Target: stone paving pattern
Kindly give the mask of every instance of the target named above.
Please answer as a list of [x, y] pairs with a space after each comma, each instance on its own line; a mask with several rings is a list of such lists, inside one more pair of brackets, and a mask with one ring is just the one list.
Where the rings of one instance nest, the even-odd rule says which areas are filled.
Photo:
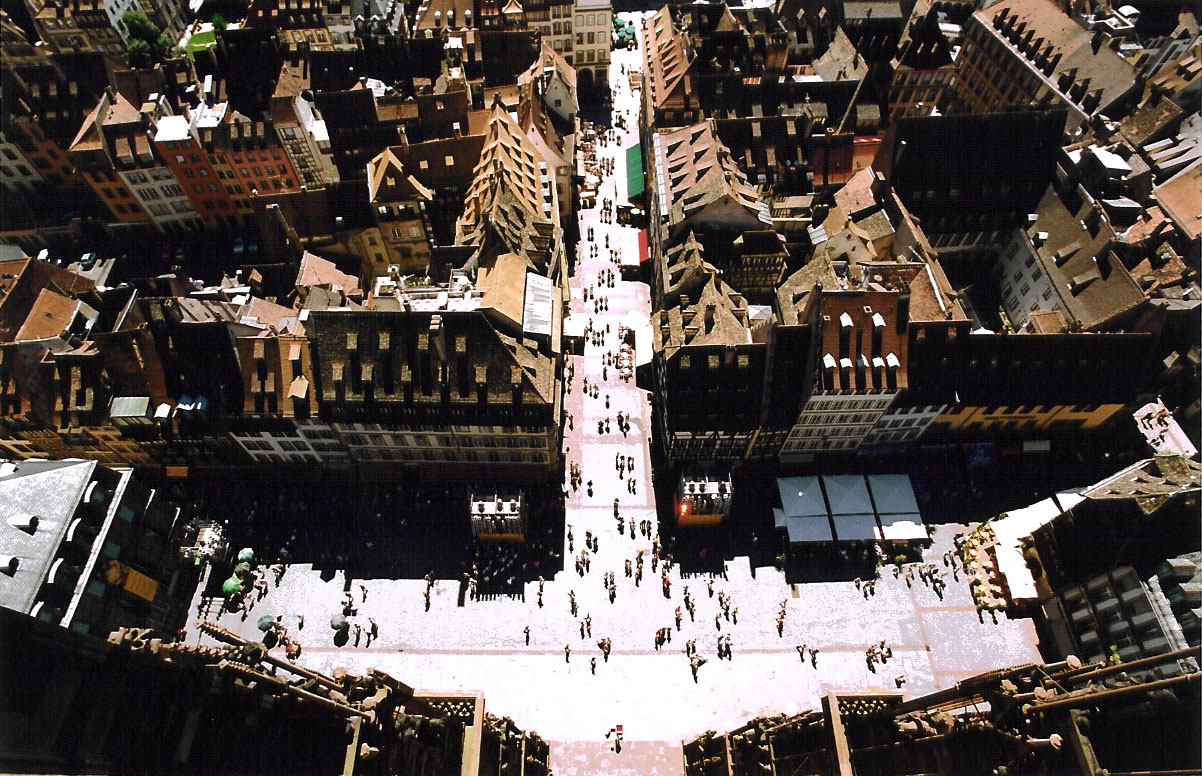
[[[584, 357], [573, 358], [575, 377], [565, 405], [576, 421], [565, 437], [566, 459], [582, 464], [584, 481], [593, 480], [596, 495], [589, 499], [583, 486], [568, 499], [567, 514], [578, 554], [590, 528], [601, 544], [584, 579], [573, 572], [573, 554], [564, 548], [565, 570], [546, 583], [543, 609], [536, 606], [537, 582], [527, 586], [525, 599], [501, 597], [458, 605], [459, 580], [437, 581], [429, 612], [424, 611], [421, 580], [345, 580], [340, 572], [326, 582], [310, 566], [293, 566], [242, 623], [237, 615], [223, 614], [219, 622], [258, 639], [255, 623], [262, 614], [278, 614], [304, 647], [301, 663], [328, 673], [340, 665], [358, 673], [374, 666], [424, 690], [483, 690], [489, 709], [550, 740], [556, 774], [680, 774], [683, 769], [680, 742], [708, 730], [727, 731], [760, 714], [792, 713], [818, 706], [821, 695], [838, 688], [894, 688], [894, 676], [906, 674], [905, 692], [923, 695], [977, 672], [1039, 659], [1030, 621], [979, 621], [966, 586], [949, 581], [943, 602], [917, 579], [912, 589], [887, 571], [867, 601], [850, 581], [789, 586], [776, 568], [749, 569], [746, 557], [734, 560], [708, 597], [704, 577], [681, 578], [677, 568], [671, 574], [671, 599], [663, 597], [659, 577], [650, 567], [651, 541], [617, 533], [611, 504], [618, 497], [623, 517], [656, 522], [646, 439], [651, 415], [647, 394], [610, 371], [600, 399], [584, 399], [581, 378], [601, 382], [601, 356], [607, 347], [617, 352], [617, 323], [630, 313], [650, 314], [648, 286], [620, 281], [608, 293], [610, 310], [596, 317], [580, 293], [601, 271], [612, 268], [602, 235], [621, 240], [622, 252], [637, 251], [637, 229], [601, 224], [597, 208], [581, 212], [581, 235], [592, 225], [601, 248], [597, 259], [588, 259], [586, 241], [573, 282], [572, 315], [591, 317], [598, 327], [611, 326], [605, 347], [587, 346]], [[616, 87], [615, 110], [631, 111], [621, 145], [601, 149], [618, 158], [598, 197], [625, 202], [625, 147], [637, 142], [637, 95], [632, 95], [619, 68], [638, 61], [638, 52], [614, 52], [611, 81]], [[379, 623], [380, 637], [370, 644], [335, 646], [328, 619], [340, 611], [345, 588], [361, 600], [360, 582], [369, 590], [354, 620], [367, 629], [369, 615]], [[654, 650], [654, 631], [671, 625], [686, 584], [697, 603], [696, 622], [685, 619], [661, 653]], [[926, 558], [936, 564], [965, 526], [941, 525]], [[867, 669], [863, 650], [882, 639], [892, 648], [894, 657], [874, 675]], [[634, 456], [638, 495], [630, 496], [614, 468], [614, 454]], [[624, 561], [641, 548], [649, 554], [640, 588], [624, 575]], [[708, 659], [694, 684], [683, 649], [686, 639], [696, 639], [699, 652]], [[730, 594], [739, 620], [715, 626], [718, 589]], [[576, 591], [581, 617], [592, 616], [592, 638], [580, 638], [580, 620], [569, 615], [568, 591]], [[625, 725], [623, 753], [613, 754], [604, 733], [616, 724]], [[795, 647], [804, 643], [820, 649], [817, 670], [800, 661]], [[717, 660], [715, 644], [718, 634], [732, 636], [732, 661]], [[633, 415], [633, 429], [624, 439], [613, 420], [618, 410]], [[601, 581], [606, 570], [616, 574], [618, 594], [612, 605]], [[781, 601], [789, 600], [783, 638], [776, 634], [775, 615]], [[613, 656], [604, 663], [594, 642], [607, 635], [613, 642]], [[597, 436], [597, 419], [611, 418], [611, 433]], [[297, 612], [305, 613], [305, 628], [297, 630]], [[589, 657], [597, 657], [596, 675], [590, 675]], [[570, 661], [565, 661], [564, 644], [572, 646]], [[529, 647], [522, 632], [530, 626]]]

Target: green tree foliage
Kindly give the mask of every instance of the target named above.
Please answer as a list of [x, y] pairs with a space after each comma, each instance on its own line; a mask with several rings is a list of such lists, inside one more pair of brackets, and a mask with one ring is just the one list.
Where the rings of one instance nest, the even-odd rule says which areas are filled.
[[122, 14], [122, 21], [129, 35], [126, 50], [127, 64], [134, 69], [154, 67], [158, 63], [180, 54], [180, 50], [168, 32], [160, 30], [142, 11], [131, 9]]
[[221, 14], [215, 13], [211, 19], [211, 23], [215, 31], [219, 32], [223, 31], [228, 27], [228, 23]]

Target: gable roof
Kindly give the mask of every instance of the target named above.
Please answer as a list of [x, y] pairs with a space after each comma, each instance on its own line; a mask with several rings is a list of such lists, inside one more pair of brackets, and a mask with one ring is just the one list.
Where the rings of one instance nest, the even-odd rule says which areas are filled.
[[684, 78], [693, 60], [693, 56], [686, 31], [677, 29], [673, 22], [670, 8], [665, 5], [644, 21], [644, 57], [645, 87], [650, 89], [651, 105], [656, 108], [661, 108], [683, 95]]
[[485, 247], [490, 238], [500, 239], [501, 245], [492, 250], [513, 252], [525, 257], [540, 274], [546, 271], [553, 234], [553, 185], [547, 163], [513, 116], [498, 101], [493, 107], [486, 139], [465, 199], [464, 211], [457, 223], [456, 244]]
[[357, 277], [339, 271], [334, 263], [306, 251], [302, 257], [295, 285], [298, 287], [327, 286], [333, 289], [340, 289], [347, 295], [359, 290], [359, 282]]
[[771, 216], [755, 188], [751, 186], [741, 168], [731, 156], [728, 148], [718, 139], [712, 122], [708, 121], [679, 129], [655, 134], [654, 141], [657, 180], [665, 194], [660, 203], [660, 217], [666, 217], [671, 225], [676, 226], [727, 196], [748, 211], [748, 215], [768, 227], [772, 226]]

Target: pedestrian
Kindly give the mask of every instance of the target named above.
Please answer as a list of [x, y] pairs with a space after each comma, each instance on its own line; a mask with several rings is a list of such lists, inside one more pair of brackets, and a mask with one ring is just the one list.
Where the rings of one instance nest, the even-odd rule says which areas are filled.
[[802, 661], [804, 663], [806, 659], [807, 646], [804, 644], [801, 645], [797, 645], [795, 648], [799, 655], [799, 657]]
[[372, 640], [378, 638], [378, 625], [373, 617], [368, 617], [369, 625], [369, 635]]
[[356, 623], [354, 626], [354, 644], [357, 648], [359, 646], [363, 628], [360, 624]]
[[717, 613], [714, 618], [715, 626], [718, 631], [721, 631], [721, 614]]
[[296, 618], [298, 622], [298, 630], [303, 630], [305, 617], [303, 613], [297, 613]]
[[584, 622], [585, 624], [588, 635], [591, 639], [592, 634], [591, 627], [591, 615], [586, 615]]
[[530, 645], [530, 629], [528, 625], [524, 627], [524, 631], [525, 645], [528, 646]]
[[565, 644], [564, 650], [565, 656], [565, 662], [570, 664], [570, 657], [571, 649], [569, 644]]
[[582, 641], [585, 637], [585, 625], [582, 620], [579, 624], [580, 639], [581, 637]]
[[731, 615], [733, 624], [737, 625], [737, 619], [738, 607], [734, 607], [731, 612]]
[[810, 655], [811, 663], [812, 667], [816, 669], [817, 653], [818, 655], [819, 650], [815, 648], [810, 650]]
[[710, 598], [714, 598], [714, 591], [713, 587], [714, 583], [712, 578], [707, 580], [706, 584], [708, 593]]
[[595, 657], [590, 657], [590, 671], [593, 676], [596, 672], [596, 661]]
[[359, 588], [361, 592], [362, 597], [362, 601], [366, 601], [368, 591], [365, 585], [359, 583]]

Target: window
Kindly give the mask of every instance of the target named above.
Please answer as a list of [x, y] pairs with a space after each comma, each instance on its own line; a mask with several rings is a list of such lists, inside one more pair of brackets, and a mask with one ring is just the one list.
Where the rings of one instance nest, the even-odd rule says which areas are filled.
[[444, 162], [445, 166], [450, 167], [454, 167], [454, 155], [446, 155], [444, 158]]
[[183, 164], [185, 161], [185, 157], [182, 155], [176, 155], [175, 160], [177, 164]]
[[416, 239], [421, 237], [421, 231], [420, 227], [415, 226], [411, 226], [409, 229], [409, 234], [410, 238]]
[[1032, 281], [1039, 281], [1042, 276], [1042, 271], [1037, 268], [1032, 274]]

